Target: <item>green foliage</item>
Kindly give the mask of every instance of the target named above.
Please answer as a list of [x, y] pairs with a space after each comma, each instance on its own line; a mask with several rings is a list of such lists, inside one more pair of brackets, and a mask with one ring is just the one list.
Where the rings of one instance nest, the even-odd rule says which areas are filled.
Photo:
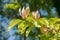
[[17, 3], [9, 3], [11, 4], [6, 4], [5, 3], [4, 8], [9, 9], [15, 10], [19, 9], [20, 5]]
[[26, 31], [26, 36], [27, 38], [29, 34], [33, 27], [29, 27]]
[[19, 34], [24, 34], [25, 29], [29, 26], [27, 25], [25, 25], [25, 21], [21, 21], [23, 22], [18, 25], [18, 31], [21, 33]]
[[20, 22], [22, 21], [19, 19], [13, 19], [10, 23], [8, 29], [7, 27], [7, 31], [9, 31], [16, 25]]
[[[50, 40], [50, 39], [55, 40], [55, 36], [56, 36], [56, 40], [59, 37], [60, 38], [58, 35], [60, 35], [60, 19], [59, 18], [40, 18], [39, 11], [33, 12], [32, 15], [27, 15], [27, 14], [29, 14], [30, 8], [28, 7], [26, 8], [26, 10], [22, 10], [22, 12], [20, 11], [21, 14], [23, 14], [21, 15], [22, 19], [14, 19], [10, 22], [10, 24], [7, 30], [9, 31], [12, 28], [16, 25], [18, 24], [18, 31], [20, 33], [20, 35], [23, 35], [25, 33], [25, 35], [27, 37], [29, 36], [29, 33], [32, 31], [33, 28], [38, 28], [40, 33], [39, 33], [41, 39], [40, 40]], [[35, 13], [35, 15], [33, 15], [33, 13]], [[27, 15], [26, 18], [25, 15]], [[37, 36], [37, 33], [36, 36]], [[26, 10], [28, 10], [26, 11]], [[28, 9], [29, 9], [29, 10]], [[24, 18], [23, 17], [24, 17]], [[52, 38], [53, 38], [53, 39]]]
[[[41, 38], [41, 40], [57, 40], [58, 39], [58, 36], [60, 38], [59, 34], [60, 35], [60, 32], [58, 30], [60, 30], [60, 23], [57, 23], [57, 22], [60, 22], [60, 19], [59, 18], [50, 18], [48, 19], [48, 18], [41, 18], [38, 21], [36, 21], [33, 18], [29, 17], [28, 18], [21, 20], [20, 19], [14, 19], [10, 23], [9, 27], [8, 27], [8, 32], [11, 28], [13, 28], [14, 26], [18, 24], [18, 30], [20, 34], [23, 35], [26, 29], [26, 37], [28, 37], [28, 36], [31, 30], [32, 30], [32, 28], [36, 27], [35, 25], [36, 25], [35, 22], [37, 22], [37, 25], [40, 25], [40, 27], [37, 27], [39, 29], [40, 28], [40, 30], [42, 30], [42, 31], [40, 31], [42, 34], [40, 34], [40, 38]], [[44, 32], [44, 30], [43, 29], [44, 29], [44, 27], [47, 28], [47, 30], [48, 32]], [[51, 25], [54, 25], [51, 27]], [[58, 26], [57, 24], [59, 24]], [[49, 26], [47, 27], [47, 25]], [[55, 32], [53, 30], [55, 30]], [[56, 35], [56, 38], [55, 38]], [[51, 28], [53, 28], [51, 29]], [[45, 33], [47, 33], [45, 34]], [[55, 34], [53, 35], [53, 34]], [[51, 35], [49, 36], [49, 35]], [[19, 24], [18, 24], [19, 23]], [[43, 28], [42, 28], [43, 27]], [[27, 28], [27, 29], [26, 28]], [[43, 33], [42, 32], [43, 32]], [[54, 37], [54, 38], [53, 37]], [[53, 38], [53, 39], [52, 39]]]

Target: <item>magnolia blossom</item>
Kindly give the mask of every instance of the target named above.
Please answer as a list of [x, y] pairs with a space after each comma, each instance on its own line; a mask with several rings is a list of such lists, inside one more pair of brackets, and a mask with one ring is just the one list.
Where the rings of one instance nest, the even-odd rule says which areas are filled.
[[21, 9], [19, 9], [20, 15], [24, 20], [25, 17], [26, 19], [30, 11], [30, 8], [28, 6], [25, 10], [24, 6], [21, 12]]
[[33, 17], [37, 20], [38, 19], [40, 18], [40, 14], [38, 10], [36, 12], [32, 12]]

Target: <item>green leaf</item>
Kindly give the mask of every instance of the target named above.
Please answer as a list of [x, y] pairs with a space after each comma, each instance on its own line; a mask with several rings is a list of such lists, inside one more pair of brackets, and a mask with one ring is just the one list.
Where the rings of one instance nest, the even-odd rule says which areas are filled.
[[32, 26], [30, 27], [26, 30], [26, 36], [27, 38], [29, 34], [32, 29]]
[[60, 39], [60, 33], [57, 33], [57, 37], [59, 37]]
[[42, 25], [49, 25], [49, 23], [47, 19], [45, 18], [40, 18], [38, 22]]
[[60, 19], [58, 18], [50, 18], [49, 21], [50, 24], [54, 24], [59, 21], [60, 21]]
[[25, 21], [21, 21], [23, 22], [19, 24], [18, 27], [18, 31], [19, 31], [21, 35], [25, 32], [25, 30], [28, 26], [29, 25], [25, 25]]
[[33, 18], [29, 17], [26, 19], [29, 23], [30, 22], [34, 24], [35, 20]]
[[19, 19], [13, 19], [10, 23], [8, 29], [7, 27], [7, 31], [10, 31], [14, 26], [20, 22], [22, 21]]
[[4, 8], [8, 9], [12, 9], [15, 10], [19, 8], [21, 6], [19, 4], [13, 3], [9, 3], [11, 4], [6, 4], [5, 3]]
[[50, 40], [57, 40], [57, 38], [50, 38]]
[[40, 28], [41, 27], [36, 20], [34, 23], [35, 27]]
[[54, 24], [56, 28], [56, 23], [60, 21], [60, 19], [58, 18], [51, 18], [47, 21], [49, 21], [49, 24], [51, 28], [54, 28]]
[[54, 25], [54, 29], [57, 30], [59, 30], [59, 25], [57, 24], [58, 25]]

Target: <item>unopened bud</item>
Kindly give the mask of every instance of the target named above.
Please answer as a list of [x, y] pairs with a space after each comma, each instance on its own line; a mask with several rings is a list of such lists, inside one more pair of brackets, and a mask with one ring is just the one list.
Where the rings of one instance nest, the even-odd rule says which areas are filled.
[[21, 13], [19, 9], [20, 14], [23, 19], [26, 18], [27, 18], [28, 15], [30, 11], [30, 8], [28, 6], [25, 10], [24, 6], [22, 10]]
[[37, 20], [38, 18], [39, 20], [40, 16], [38, 9], [36, 12], [32, 12], [33, 17]]

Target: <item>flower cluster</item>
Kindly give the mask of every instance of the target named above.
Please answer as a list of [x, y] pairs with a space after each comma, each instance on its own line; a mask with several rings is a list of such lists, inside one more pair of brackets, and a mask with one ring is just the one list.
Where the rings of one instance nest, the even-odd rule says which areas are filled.
[[[24, 19], [28, 17], [30, 10], [30, 8], [28, 6], [25, 10], [24, 6], [21, 11], [21, 9], [19, 9], [20, 16]], [[36, 20], [39, 19], [40, 15], [40, 14], [38, 10], [36, 12], [32, 12], [32, 14], [35, 20], [36, 18]]]
[[[32, 25], [33, 27], [36, 27], [40, 29], [41, 37], [43, 37], [41, 38], [43, 40], [44, 36], [50, 39], [49, 40], [51, 40], [51, 36], [52, 36], [52, 39], [54, 37], [55, 38], [55, 37], [58, 38], [58, 37], [60, 38], [60, 23], [59, 22], [60, 22], [60, 19], [57, 18], [50, 18], [49, 20], [48, 18], [40, 18], [40, 14], [38, 10], [37, 11], [31, 12], [32, 13], [32, 16], [29, 16], [29, 13], [30, 13], [30, 8], [28, 7], [26, 9], [23, 7], [22, 10], [21, 9], [19, 9], [19, 13], [20, 13], [20, 15], [23, 19], [28, 18], [25, 21], [28, 21], [29, 22], [29, 24], [26, 24], [30, 26]], [[29, 32], [27, 30], [28, 34], [29, 34], [30, 31]], [[56, 22], [58, 22], [56, 23]], [[58, 23], [58, 24], [57, 24]]]

